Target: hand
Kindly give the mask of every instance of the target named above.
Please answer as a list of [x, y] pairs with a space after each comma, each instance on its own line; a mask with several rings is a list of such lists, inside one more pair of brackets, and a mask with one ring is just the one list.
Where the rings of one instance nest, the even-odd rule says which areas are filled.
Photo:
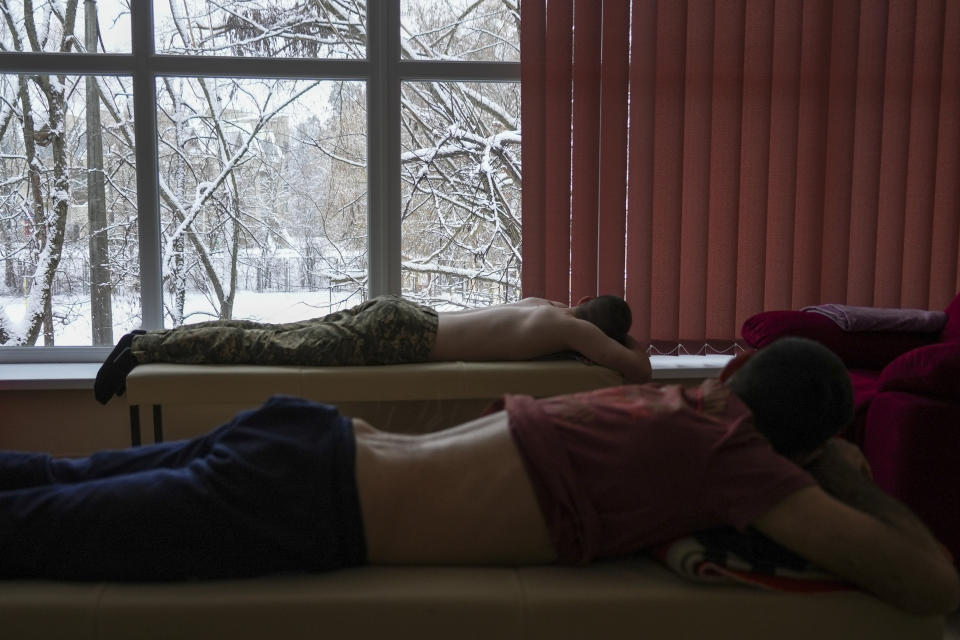
[[862, 452], [857, 446], [842, 438], [838, 437], [833, 437], [823, 446], [819, 455], [815, 457], [814, 462], [818, 460], [823, 461], [834, 461], [848, 465], [859, 472], [864, 477], [872, 480], [873, 476], [871, 467], [868, 461]]
[[709, 378], [700, 385], [701, 393], [701, 410], [705, 415], [712, 416], [719, 416], [726, 410], [730, 391], [718, 378]]

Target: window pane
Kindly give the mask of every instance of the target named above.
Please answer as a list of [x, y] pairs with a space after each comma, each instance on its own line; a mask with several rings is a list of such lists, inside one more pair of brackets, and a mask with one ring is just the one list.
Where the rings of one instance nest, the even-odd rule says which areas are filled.
[[366, 0], [319, 0], [311, 2], [300, 0], [179, 0], [175, 3], [155, 0], [154, 7], [156, 52], [167, 54], [240, 56], [256, 56], [280, 58], [366, 58]]
[[519, 62], [519, 30], [520, 18], [518, 0], [401, 0], [401, 37], [403, 41], [403, 59]]
[[[30, 3], [33, 8], [30, 20], [26, 20], [24, 14], [25, 1], [12, 1], [0, 3], [0, 41], [6, 51], [42, 52], [94, 52], [127, 53], [131, 51], [128, 0], [99, 0], [95, 3], [82, 0], [48, 0]], [[96, 46], [87, 46], [86, 35], [87, 6], [93, 8], [90, 17], [97, 29], [91, 33], [99, 34]]]
[[214, 319], [246, 318], [270, 322], [290, 321], [326, 314], [331, 309], [358, 303], [366, 297], [366, 155], [364, 83], [352, 82], [167, 77], [158, 80], [157, 89], [165, 327]]
[[[0, 291], [0, 345], [75, 345], [112, 344], [114, 333], [123, 333], [140, 324], [139, 275], [131, 82], [129, 78], [82, 76], [1, 75], [0, 80], [0, 251], [4, 268]], [[98, 100], [98, 109], [87, 110], [88, 99]], [[88, 140], [87, 130], [99, 132]]]
[[453, 307], [470, 307], [517, 300], [520, 292], [521, 244], [520, 87], [518, 83], [420, 83], [403, 84], [402, 183], [402, 268], [403, 294], [412, 298]]

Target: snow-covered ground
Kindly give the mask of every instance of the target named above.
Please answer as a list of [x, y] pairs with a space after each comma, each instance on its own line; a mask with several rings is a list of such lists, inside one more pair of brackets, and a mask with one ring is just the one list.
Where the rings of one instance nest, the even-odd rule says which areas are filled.
[[[332, 311], [362, 302], [359, 294], [324, 291], [312, 292], [271, 292], [239, 291], [236, 296], [233, 318], [269, 322], [289, 322], [323, 315]], [[90, 346], [92, 336], [89, 299], [77, 296], [59, 296], [54, 299], [55, 331], [55, 345], [60, 346]], [[141, 325], [139, 297], [115, 296], [113, 300], [114, 338], [118, 337]], [[187, 324], [216, 319], [214, 308], [203, 294], [193, 293], [187, 295], [185, 310]], [[22, 325], [27, 304], [23, 298], [0, 296], [0, 307], [15, 328]]]

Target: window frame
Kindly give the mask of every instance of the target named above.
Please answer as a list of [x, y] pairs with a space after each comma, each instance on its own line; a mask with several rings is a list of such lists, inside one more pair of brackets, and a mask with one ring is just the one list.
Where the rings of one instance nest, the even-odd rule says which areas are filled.
[[[367, 57], [363, 59], [322, 59], [160, 55], [154, 52], [153, 0], [130, 2], [131, 52], [101, 54], [0, 52], [0, 73], [62, 73], [76, 75], [108, 75], [132, 77], [134, 114], [142, 325], [146, 330], [163, 327], [160, 213], [158, 186], [156, 79], [162, 76], [199, 77], [245, 77], [363, 81], [366, 85], [368, 144], [367, 221], [368, 296], [401, 293], [401, 85], [408, 81], [480, 82], [520, 82], [520, 62], [423, 61], [402, 59], [400, 43], [400, 0], [367, 0]], [[0, 347], [0, 362], [102, 362], [110, 347], [81, 346], [53, 347]]]

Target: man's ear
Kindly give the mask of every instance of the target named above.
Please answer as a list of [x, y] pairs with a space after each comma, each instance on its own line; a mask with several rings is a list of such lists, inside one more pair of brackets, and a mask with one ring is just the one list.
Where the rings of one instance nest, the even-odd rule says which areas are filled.
[[595, 298], [595, 296], [582, 296], [577, 302], [575, 306], [578, 306], [587, 302]]

